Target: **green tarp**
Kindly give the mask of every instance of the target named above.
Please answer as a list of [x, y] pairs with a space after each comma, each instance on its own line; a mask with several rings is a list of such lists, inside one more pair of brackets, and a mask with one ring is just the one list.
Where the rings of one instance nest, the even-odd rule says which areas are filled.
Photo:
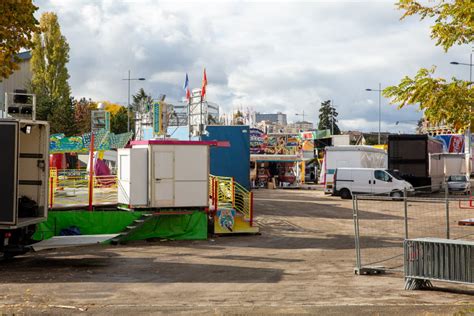
[[[74, 226], [78, 227], [82, 235], [99, 234], [111, 234], [121, 232], [136, 219], [140, 218], [144, 212], [112, 211], [51, 211], [48, 215], [48, 220], [37, 225], [37, 230], [33, 237], [34, 240], [40, 240], [47, 239], [60, 234], [61, 230]], [[207, 217], [205, 213], [197, 211], [191, 214], [175, 215], [165, 215], [155, 216], [129, 235], [125, 240], [141, 240], [151, 238], [163, 238], [175, 240], [190, 240], [207, 239]]]

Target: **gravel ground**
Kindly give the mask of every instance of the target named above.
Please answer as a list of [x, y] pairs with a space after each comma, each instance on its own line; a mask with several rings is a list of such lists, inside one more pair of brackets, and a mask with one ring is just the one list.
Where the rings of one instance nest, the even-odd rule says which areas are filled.
[[400, 272], [374, 276], [358, 276], [354, 274], [355, 258], [352, 213], [352, 202], [325, 196], [318, 190], [256, 190], [255, 195], [256, 220], [261, 228], [261, 235], [216, 237], [205, 241], [163, 241], [130, 243], [124, 246], [104, 246], [82, 247], [30, 254], [0, 264], [0, 312], [8, 314], [61, 314], [78, 313], [101, 314], [179, 314], [188, 315], [271, 314], [377, 315], [381, 314], [424, 315], [445, 315], [474, 312], [474, 287], [435, 282], [436, 289], [429, 291], [404, 291], [404, 278]]

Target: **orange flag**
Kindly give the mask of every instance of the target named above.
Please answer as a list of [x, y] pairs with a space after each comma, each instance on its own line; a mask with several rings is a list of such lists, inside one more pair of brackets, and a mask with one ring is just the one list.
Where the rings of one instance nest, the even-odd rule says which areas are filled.
[[202, 83], [201, 94], [201, 98], [205, 98], [204, 97], [206, 93], [207, 79], [206, 73], [206, 69], [204, 68], [203, 80]]

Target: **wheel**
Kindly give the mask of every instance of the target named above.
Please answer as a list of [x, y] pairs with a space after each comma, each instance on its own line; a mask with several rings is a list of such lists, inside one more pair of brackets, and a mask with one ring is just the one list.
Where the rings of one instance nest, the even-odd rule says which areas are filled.
[[391, 193], [391, 197], [398, 198], [404, 197], [403, 196], [402, 192], [398, 191], [395, 191]]
[[340, 195], [342, 199], [351, 199], [352, 197], [351, 193], [347, 188], [346, 190], [345, 188], [340, 191]]

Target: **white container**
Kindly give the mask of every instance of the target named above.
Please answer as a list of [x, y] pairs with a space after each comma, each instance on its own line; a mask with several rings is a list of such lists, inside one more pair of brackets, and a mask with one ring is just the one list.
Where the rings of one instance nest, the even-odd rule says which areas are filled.
[[184, 141], [166, 141], [151, 140], [132, 142], [132, 148], [119, 150], [118, 168], [119, 172], [119, 203], [137, 207], [161, 208], [166, 207], [208, 207], [209, 199], [209, 146], [206, 142]]

